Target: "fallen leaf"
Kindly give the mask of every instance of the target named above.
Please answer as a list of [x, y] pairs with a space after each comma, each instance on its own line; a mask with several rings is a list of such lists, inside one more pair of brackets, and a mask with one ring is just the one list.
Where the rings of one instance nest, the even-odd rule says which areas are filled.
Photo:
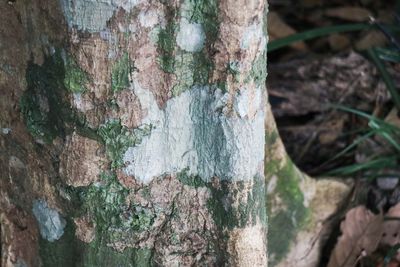
[[365, 207], [363, 206], [358, 206], [348, 211], [344, 221], [342, 221], [340, 226], [342, 234], [339, 238], [337, 243], [331, 255], [328, 267], [354, 267], [356, 264], [359, 258], [371, 254], [377, 247], [382, 234], [383, 216], [374, 214]]
[[370, 16], [372, 16], [371, 12], [365, 8], [348, 6], [346, 7], [333, 8], [325, 10], [325, 15], [332, 17], [338, 18], [351, 21], [363, 22], [369, 20]]
[[400, 117], [397, 115], [399, 114], [398, 110], [394, 107], [390, 112], [385, 118], [385, 122], [386, 122], [392, 125], [400, 128]]
[[379, 46], [383, 46], [387, 43], [387, 39], [384, 34], [379, 31], [370, 31], [358, 41], [356, 42], [355, 46], [357, 50], [365, 50], [372, 47]]
[[332, 50], [338, 51], [343, 50], [348, 47], [349, 47], [351, 43], [349, 39], [346, 35], [340, 34], [333, 34], [328, 37], [329, 44]]
[[[389, 209], [389, 210], [385, 216], [386, 218], [384, 222], [383, 223], [383, 229], [382, 238], [379, 245], [383, 247], [388, 246], [392, 247], [399, 243], [400, 243], [400, 203], [398, 203], [398, 204]], [[400, 260], [400, 253], [397, 253], [396, 257], [394, 257], [398, 260]]]

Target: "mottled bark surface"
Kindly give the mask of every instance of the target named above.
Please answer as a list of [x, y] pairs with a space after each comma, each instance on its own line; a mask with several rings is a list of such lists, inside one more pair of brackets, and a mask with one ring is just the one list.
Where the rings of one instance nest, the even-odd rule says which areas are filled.
[[264, 174], [266, 44], [265, 19], [266, 3], [260, 0], [244, 1], [231, 0], [219, 1], [64, 0], [60, 1], [20, 1], [0, 2], [1, 21], [0, 28], [0, 175], [1, 262], [6, 266], [267, 266], [265, 185]]

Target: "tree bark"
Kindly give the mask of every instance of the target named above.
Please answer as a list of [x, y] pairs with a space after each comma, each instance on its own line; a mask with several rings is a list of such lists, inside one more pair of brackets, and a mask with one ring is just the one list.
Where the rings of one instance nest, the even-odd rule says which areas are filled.
[[[154, 1], [134, 0], [34, 0], [1, 1], [0, 48], [0, 128], [0, 196], [1, 266], [267, 266], [269, 249], [271, 265], [291, 266], [298, 262], [298, 238], [319, 223], [326, 214], [314, 217], [310, 205], [326, 194], [315, 183], [298, 171], [288, 158], [279, 137], [266, 97], [266, 2], [261, 0]], [[318, 258], [315, 247], [303, 265], [315, 263]], [[342, 189], [332, 199], [337, 200], [329, 209], [333, 210], [348, 188]], [[269, 213], [269, 243], [267, 249], [267, 213]]]
[[266, 38], [264, 23], [266, 8], [264, 1], [162, 1], [106, 0], [18, 1], [1, 2], [1, 89], [2, 93], [1, 138], [1, 213], [2, 265], [7, 266], [222, 266], [267, 266], [264, 162], [264, 136], [266, 57]]

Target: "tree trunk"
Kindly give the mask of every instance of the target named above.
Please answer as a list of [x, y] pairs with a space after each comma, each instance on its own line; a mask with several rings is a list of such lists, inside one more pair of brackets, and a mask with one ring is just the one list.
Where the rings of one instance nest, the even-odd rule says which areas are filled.
[[[12, 0], [1, 2], [0, 47], [0, 128], [0, 196], [1, 266], [267, 266], [267, 210], [270, 214], [269, 236], [270, 264], [284, 266], [296, 262], [296, 240], [311, 220], [309, 205], [316, 195], [316, 184], [298, 172], [286, 155], [266, 100], [266, 37], [265, 28], [266, 2], [261, 0], [186, 0], [182, 1], [98, 0]], [[314, 194], [305, 196], [304, 184], [311, 185]]]
[[265, 266], [267, 261], [264, 162], [264, 123], [265, 111], [266, 37], [264, 31], [265, 1], [173, 1], [73, 0], [53, 1], [18, 1], [1, 2], [2, 78], [2, 171], [1, 190], [2, 260], [4, 265], [51, 266], [189, 266], [194, 265]]

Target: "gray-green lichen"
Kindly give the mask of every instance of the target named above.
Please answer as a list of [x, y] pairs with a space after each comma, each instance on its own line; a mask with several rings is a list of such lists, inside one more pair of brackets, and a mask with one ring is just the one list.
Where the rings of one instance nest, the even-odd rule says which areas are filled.
[[50, 208], [45, 200], [39, 199], [41, 200], [34, 200], [33, 203], [32, 211], [38, 223], [41, 236], [45, 239], [51, 242], [59, 239], [64, 233], [64, 229], [66, 225], [65, 219], [61, 216], [57, 210]]
[[177, 83], [172, 90], [173, 95], [176, 96], [195, 85], [205, 85], [209, 83], [209, 76], [213, 68], [213, 63], [210, 56], [208, 55], [207, 44], [211, 44], [216, 40], [218, 29], [218, 5], [217, 1], [199, 1], [185, 0], [181, 9], [179, 25], [175, 22], [178, 17], [175, 10], [171, 9], [168, 15], [170, 19], [165, 28], [159, 30], [157, 40], [158, 50], [160, 55], [158, 61], [162, 70], [175, 75]]
[[238, 92], [234, 99], [234, 109], [237, 115], [233, 116], [225, 113], [228, 95], [217, 88], [195, 86], [168, 101], [164, 109], [159, 109], [151, 92], [143, 89], [135, 83], [134, 90], [140, 101], [142, 108], [147, 109], [147, 115], [144, 119], [145, 123], [154, 125], [150, 135], [144, 138], [140, 144], [127, 149], [123, 157], [125, 173], [147, 183], [156, 177], [166, 174], [171, 174], [186, 170], [191, 175], [197, 175], [207, 182], [215, 176], [225, 180], [251, 180], [260, 170], [264, 157], [264, 110], [262, 92], [259, 87], [249, 94], [246, 90]]
[[[245, 182], [239, 181], [232, 188], [232, 184], [226, 181], [222, 181], [218, 189], [210, 185], [211, 197], [208, 201], [208, 207], [213, 217], [215, 222], [218, 227], [232, 229], [236, 227], [244, 227], [248, 225], [253, 225], [260, 223], [265, 226], [267, 222], [267, 213], [265, 205], [265, 186], [263, 177], [255, 176], [253, 182], [248, 192], [246, 188]], [[238, 205], [234, 205], [234, 201], [240, 204]], [[245, 195], [241, 195], [244, 191]]]
[[73, 266], [82, 267], [107, 267], [111, 266], [142, 267], [148, 267], [155, 266], [153, 259], [153, 250], [145, 248], [127, 248], [123, 251], [118, 251], [109, 246], [107, 242], [107, 238], [99, 238], [89, 244], [84, 243], [80, 241], [75, 237], [73, 223], [69, 221], [65, 230], [65, 234], [58, 240], [51, 242], [44, 240], [39, 240], [39, 252], [42, 264], [43, 267], [51, 267], [55, 266], [60, 267], [69, 267]]
[[65, 61], [65, 71], [64, 84], [65, 86], [70, 92], [75, 93], [84, 93], [86, 90], [86, 83], [88, 82], [88, 78], [86, 73], [80, 68], [74, 59], [70, 56], [68, 56]]
[[29, 62], [26, 72], [27, 89], [22, 96], [20, 100], [20, 108], [29, 132], [40, 142], [49, 143], [58, 135], [62, 135], [65, 130], [62, 117], [66, 115], [69, 111], [62, 99], [64, 86], [62, 82], [64, 78], [64, 64], [59, 52], [52, 56], [46, 57], [43, 64], [39, 65]]
[[[45, 56], [43, 65], [38, 65], [29, 61], [26, 73], [27, 88], [21, 97], [20, 102], [20, 109], [28, 130], [38, 143], [51, 143], [56, 136], [64, 137], [66, 132], [74, 128], [81, 134], [95, 140], [97, 137], [94, 131], [85, 125], [85, 120], [83, 115], [72, 109], [67, 99], [68, 88], [71, 90], [77, 90], [81, 91], [83, 87], [78, 88], [80, 81], [85, 82], [86, 76], [78, 70], [77, 66], [67, 69], [69, 73], [66, 73], [66, 68], [68, 64], [64, 64], [61, 50], [57, 48], [51, 56]], [[72, 86], [70, 88], [65, 85]]]
[[116, 11], [121, 8], [128, 12], [133, 8], [144, 1], [142, 0], [104, 0], [100, 1], [94, 0], [62, 0], [61, 4], [67, 24], [71, 28], [75, 27], [79, 30], [93, 32], [97, 32], [105, 29], [107, 25], [107, 21], [109, 21]]
[[253, 63], [249, 74], [247, 78], [246, 77], [246, 82], [250, 81], [254, 81], [257, 87], [258, 86], [264, 87], [267, 75], [267, 67], [266, 69], [267, 55], [265, 51], [260, 55], [259, 55]]
[[141, 127], [131, 130], [124, 126], [122, 126], [119, 120], [111, 120], [100, 126], [97, 131], [98, 134], [102, 139], [106, 147], [106, 153], [109, 158], [112, 162], [112, 168], [122, 167], [123, 163], [123, 156], [127, 149], [134, 146], [138, 145], [142, 140], [144, 136], [149, 135], [152, 129], [152, 125], [142, 125]]
[[112, 69], [112, 72], [111, 87], [114, 93], [122, 90], [128, 88], [130, 84], [130, 78], [129, 78], [133, 65], [129, 57], [128, 53], [124, 53], [119, 60], [117, 60]]

